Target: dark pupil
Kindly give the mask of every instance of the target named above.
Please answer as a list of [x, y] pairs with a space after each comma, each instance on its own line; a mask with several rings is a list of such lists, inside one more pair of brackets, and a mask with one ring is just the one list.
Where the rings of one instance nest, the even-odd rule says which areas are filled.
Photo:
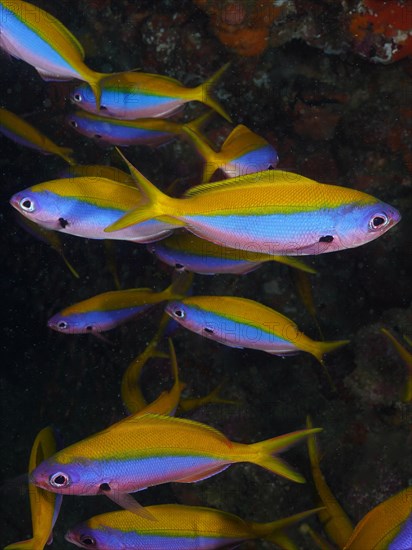
[[92, 331], [93, 329], [94, 328], [90, 325], [86, 327], [87, 332], [88, 331]]
[[79, 94], [75, 94], [74, 97], [74, 98], [76, 101], [80, 101], [81, 97]]
[[23, 203], [23, 207], [27, 208], [27, 209], [31, 207], [31, 201], [29, 200], [25, 200]]
[[81, 542], [86, 545], [94, 545], [94, 540], [92, 538], [88, 537], [84, 537]]
[[210, 334], [213, 334], [214, 331], [210, 328], [205, 327], [204, 330], [206, 332]]
[[72, 127], [76, 128], [77, 127], [77, 123], [74, 121], [70, 121], [70, 123], [72, 126]]
[[268, 168], [268, 170], [273, 170], [274, 169], [272, 165], [269, 165]]
[[65, 477], [63, 475], [59, 475], [54, 479], [54, 483], [57, 485], [64, 485], [66, 481]]
[[333, 236], [329, 235], [324, 236], [320, 237], [319, 242], [324, 242], [328, 243], [333, 241]]
[[59, 328], [64, 328], [66, 327], [66, 323], [65, 322], [61, 322], [58, 324]]
[[94, 134], [96, 135], [93, 137], [100, 139], [102, 136], [98, 134]]
[[385, 223], [385, 219], [381, 217], [377, 217], [373, 218], [373, 226], [376, 227], [377, 227]]
[[176, 269], [183, 269], [184, 267], [182, 264], [178, 263], [176, 263], [175, 266]]
[[105, 491], [110, 491], [111, 489], [108, 483], [104, 483], [100, 485], [100, 490]]
[[175, 313], [176, 316], [179, 317], [183, 317], [183, 312], [180, 310], [176, 310]]

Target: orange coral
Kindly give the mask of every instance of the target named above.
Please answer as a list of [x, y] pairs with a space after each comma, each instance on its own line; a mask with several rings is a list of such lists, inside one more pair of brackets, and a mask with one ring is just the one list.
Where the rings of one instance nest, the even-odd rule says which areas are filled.
[[358, 12], [353, 15], [350, 21], [349, 29], [355, 41], [357, 51], [363, 56], [375, 61], [383, 63], [390, 63], [412, 55], [412, 12], [410, 3], [397, 0], [364, 0], [358, 7]]
[[222, 44], [232, 49], [241, 56], [256, 56], [264, 52], [268, 45], [269, 32], [273, 21], [277, 19], [282, 11], [282, 7], [275, 7], [272, 0], [251, 1], [247, 0], [230, 0], [219, 2], [211, 2], [207, 0], [195, 0], [196, 4], [208, 14], [214, 31]]

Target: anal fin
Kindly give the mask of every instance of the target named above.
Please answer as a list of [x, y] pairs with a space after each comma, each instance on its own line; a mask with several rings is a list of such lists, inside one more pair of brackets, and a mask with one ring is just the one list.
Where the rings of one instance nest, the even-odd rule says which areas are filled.
[[212, 467], [208, 469], [204, 470], [200, 473], [185, 477], [174, 481], [180, 483], [190, 483], [200, 481], [206, 479], [215, 475], [227, 469], [231, 464], [226, 464], [222, 466], [222, 465]]

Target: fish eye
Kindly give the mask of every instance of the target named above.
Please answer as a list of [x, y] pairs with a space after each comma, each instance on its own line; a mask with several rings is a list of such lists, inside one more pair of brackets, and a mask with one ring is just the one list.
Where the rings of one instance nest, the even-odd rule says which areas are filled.
[[181, 263], [176, 263], [175, 266], [176, 271], [184, 271], [185, 269], [184, 265], [180, 264]]
[[185, 315], [184, 311], [180, 309], [175, 309], [173, 313], [174, 313], [175, 317], [177, 317], [181, 319], [182, 319], [186, 316]]
[[102, 135], [96, 134], [93, 136], [98, 139], [101, 139], [102, 137]]
[[33, 201], [29, 198], [28, 197], [24, 197], [24, 198], [20, 200], [19, 205], [23, 211], [24, 210], [26, 212], [32, 212], [35, 210], [35, 206]]
[[75, 120], [71, 120], [70, 123], [70, 124], [73, 128], [77, 128], [78, 126], [77, 122]]
[[66, 487], [70, 485], [70, 481], [67, 475], [61, 472], [58, 472], [50, 476], [49, 481], [51, 486], [57, 488], [62, 488]]
[[76, 93], [73, 95], [73, 99], [77, 102], [81, 102], [82, 100], [82, 95], [80, 93]]
[[268, 167], [268, 170], [274, 170], [274, 168], [272, 164], [271, 163]]
[[205, 326], [204, 331], [209, 334], [214, 334], [214, 330], [208, 327], [206, 327]]
[[59, 321], [57, 325], [58, 328], [62, 330], [64, 330], [68, 328], [68, 323], [65, 321]]
[[96, 544], [96, 542], [94, 538], [89, 535], [81, 535], [79, 539], [81, 543], [87, 546], [95, 546]]
[[388, 216], [384, 213], [377, 213], [370, 219], [369, 224], [369, 229], [373, 231], [375, 230], [379, 230], [389, 224], [389, 220]]
[[94, 330], [92, 329], [95, 328], [91, 325], [87, 325], [89, 326], [86, 326], [86, 331], [90, 332]]

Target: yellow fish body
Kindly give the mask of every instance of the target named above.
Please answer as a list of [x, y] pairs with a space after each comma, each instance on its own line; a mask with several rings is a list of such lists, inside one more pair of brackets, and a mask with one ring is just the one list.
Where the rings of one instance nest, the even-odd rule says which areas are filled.
[[312, 354], [322, 363], [324, 355], [350, 342], [346, 340], [329, 342], [317, 341], [312, 340], [299, 330], [295, 323], [280, 313], [255, 301], [238, 297], [222, 296], [194, 296], [181, 300], [169, 302], [166, 307], [166, 312], [181, 325], [198, 334], [232, 347], [257, 349], [276, 355], [288, 355], [303, 351]]
[[49, 138], [19, 116], [0, 106], [0, 132], [14, 141], [20, 144], [39, 151], [45, 154], [52, 154], [57, 155], [64, 159], [69, 164], [75, 164], [72, 155], [72, 149], [61, 147], [52, 142]]
[[122, 496], [152, 486], [170, 482], [191, 483], [216, 475], [234, 463], [249, 462], [296, 482], [304, 482], [304, 478], [276, 455], [320, 429], [301, 430], [252, 444], [234, 443], [220, 432], [204, 424], [170, 416], [147, 414], [131, 416], [104, 430], [64, 449], [38, 466], [30, 475], [31, 482], [44, 489], [61, 494], [84, 495], [104, 494], [120, 503]]
[[318, 254], [356, 247], [378, 238], [400, 220], [400, 214], [396, 209], [363, 192], [335, 185], [321, 184], [300, 175], [276, 170], [271, 170], [198, 186], [192, 189], [181, 199], [172, 198], [160, 191], [128, 162], [130, 170], [144, 196], [144, 206], [139, 206], [106, 228], [106, 232], [117, 231], [131, 225], [154, 219], [184, 227], [201, 238], [232, 248], [281, 255]]
[[107, 74], [98, 73], [88, 68], [84, 62], [84, 50], [78, 41], [63, 24], [50, 14], [36, 6], [22, 0], [0, 0], [0, 46], [11, 55], [28, 63], [33, 66], [44, 80], [65, 80], [78, 79], [87, 82], [93, 91], [97, 105], [100, 105], [100, 82]]
[[315, 513], [316, 509], [307, 511], [282, 519], [266, 523], [261, 523], [244, 520], [237, 516], [211, 508], [173, 504], [164, 504], [145, 508], [155, 521], [138, 516], [127, 511], [112, 512], [96, 516], [70, 529], [66, 535], [66, 540], [82, 548], [90, 548], [93, 543], [96, 548], [110, 548], [158, 550], [167, 548], [183, 550], [208, 550], [238, 547], [242, 542], [259, 539], [266, 540], [288, 550], [295, 550], [296, 546], [288, 540], [288, 546], [283, 546], [286, 538], [283, 530]]
[[386, 500], [375, 507], [357, 524], [350, 538], [344, 547], [344, 550], [409, 550], [412, 546], [412, 487], [409, 487]]
[[[5, 547], [4, 550], [41, 550], [52, 541], [52, 530], [59, 513], [62, 498], [61, 495], [55, 495], [32, 484], [29, 484], [29, 492], [33, 533], [33, 537], [30, 539], [11, 544]], [[53, 431], [49, 426], [40, 431], [36, 437], [31, 451], [29, 463], [29, 474], [44, 460], [53, 455], [56, 451], [56, 446]]]
[[404, 402], [408, 403], [412, 401], [412, 355], [386, 328], [381, 328], [381, 332], [389, 339], [396, 350], [402, 359], [407, 369], [407, 379], [405, 387], [402, 398]]
[[[339, 548], [343, 548], [353, 531], [353, 525], [349, 518], [333, 494], [326, 482], [320, 468], [319, 457], [315, 435], [310, 435], [307, 441], [312, 474], [313, 480], [318, 494], [320, 498], [321, 503], [325, 508], [317, 513], [326, 533]], [[308, 416], [306, 424], [308, 429], [314, 427], [311, 420]]]

